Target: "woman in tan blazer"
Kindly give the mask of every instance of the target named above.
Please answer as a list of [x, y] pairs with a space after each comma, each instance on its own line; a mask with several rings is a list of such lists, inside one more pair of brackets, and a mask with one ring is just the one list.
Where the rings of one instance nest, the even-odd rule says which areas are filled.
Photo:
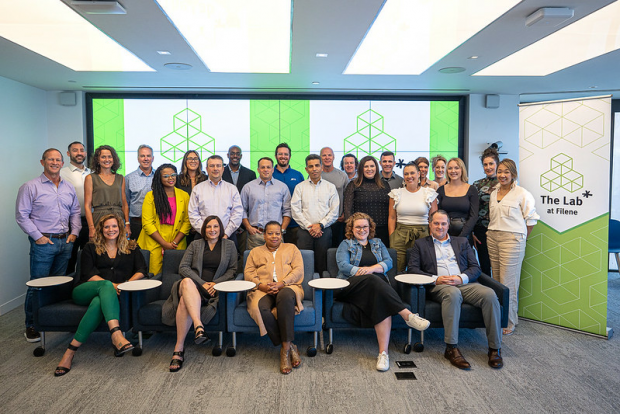
[[274, 345], [281, 345], [280, 358], [280, 369], [283, 374], [289, 374], [293, 368], [297, 368], [302, 364], [297, 348], [293, 343], [294, 337], [294, 316], [303, 310], [302, 302], [304, 294], [302, 286], [304, 268], [301, 253], [295, 245], [282, 242], [281, 224], [275, 221], [267, 223], [264, 230], [265, 245], [252, 249], [248, 257], [244, 274], [245, 280], [254, 282], [258, 286], [249, 293], [247, 298], [249, 314], [256, 322], [259, 327], [261, 336], [268, 334]]

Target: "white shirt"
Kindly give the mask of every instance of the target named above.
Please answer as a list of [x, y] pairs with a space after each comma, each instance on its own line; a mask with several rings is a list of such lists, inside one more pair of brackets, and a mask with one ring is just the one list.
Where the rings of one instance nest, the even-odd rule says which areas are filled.
[[225, 233], [229, 238], [239, 227], [242, 221], [243, 209], [238, 191], [235, 185], [221, 180], [216, 185], [209, 179], [194, 186], [190, 198], [188, 206], [188, 212], [191, 225], [199, 234], [204, 221], [209, 215], [215, 215], [219, 217], [222, 222], [225, 229]]
[[80, 169], [72, 164], [70, 162], [67, 166], [63, 167], [60, 171], [60, 175], [63, 179], [72, 184], [76, 191], [81, 210], [81, 216], [84, 217], [85, 216], [84, 203], [84, 183], [85, 177], [91, 173], [90, 169], [86, 167], [84, 169]]
[[333, 184], [328, 181], [323, 179], [319, 180], [315, 185], [310, 178], [302, 182], [295, 187], [291, 201], [291, 210], [293, 218], [303, 229], [307, 229], [312, 225], [318, 223], [323, 224], [324, 228], [331, 226], [338, 219], [339, 209], [339, 199], [336, 188]]
[[[437, 262], [437, 268], [438, 276], [447, 276], [456, 275], [460, 276], [463, 285], [468, 284], [469, 280], [468, 276], [460, 271], [453, 248], [452, 248], [450, 236], [444, 241], [440, 241], [432, 236]], [[435, 276], [435, 282], [437, 279]]]
[[428, 217], [431, 206], [433, 202], [438, 196], [437, 192], [431, 188], [427, 187], [420, 187], [416, 192], [412, 193], [404, 187], [392, 190], [388, 195], [394, 200], [394, 208], [397, 213], [397, 222], [406, 225], [428, 225]]
[[509, 192], [504, 196], [500, 202], [497, 201], [497, 195], [499, 188], [499, 184], [490, 196], [489, 207], [489, 212], [490, 222], [487, 230], [494, 230], [525, 234], [527, 234], [527, 226], [535, 226], [540, 216], [536, 213], [534, 196], [523, 188], [514, 184]]

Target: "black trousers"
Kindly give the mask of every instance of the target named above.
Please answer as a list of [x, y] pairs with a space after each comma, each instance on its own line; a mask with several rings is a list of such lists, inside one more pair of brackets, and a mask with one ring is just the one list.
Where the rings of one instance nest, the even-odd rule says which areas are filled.
[[286, 233], [283, 237], [284, 242], [286, 243], [297, 244], [297, 233], [300, 227], [296, 226], [294, 227], [288, 227]]
[[142, 230], [142, 221], [141, 217], [130, 217], [130, 228], [131, 232], [130, 239], [133, 240], [137, 240]]
[[81, 224], [82, 226], [79, 234], [76, 240], [73, 245], [73, 249], [68, 264], [66, 272], [67, 275], [73, 273], [76, 269], [78, 253], [84, 246], [89, 240], [89, 232], [88, 223], [84, 215], [81, 218]]
[[[277, 295], [265, 295], [259, 302], [259, 310], [268, 335], [274, 345], [279, 345], [283, 342], [290, 342], [294, 340], [294, 322], [296, 297], [295, 293], [292, 289], [285, 287], [279, 291]], [[272, 310], [275, 306], [277, 310], [277, 320], [273, 315]]]
[[487, 228], [485, 227], [476, 225], [474, 228], [473, 233], [476, 237], [482, 244], [476, 244], [472, 237], [473, 244], [478, 254], [478, 258], [480, 266], [482, 272], [490, 276], [491, 274], [491, 265], [488, 251], [487, 242]]
[[331, 247], [338, 248], [344, 238], [345, 224], [345, 222], [341, 222], [337, 221], [330, 226], [331, 230], [332, 228], [332, 243]]
[[332, 232], [331, 227], [325, 228], [321, 237], [317, 238], [312, 237], [308, 231], [300, 227], [297, 233], [297, 246], [301, 251], [302, 249], [309, 250], [314, 250], [314, 271], [322, 275], [323, 271], [327, 270], [327, 250], [331, 247], [332, 241]]

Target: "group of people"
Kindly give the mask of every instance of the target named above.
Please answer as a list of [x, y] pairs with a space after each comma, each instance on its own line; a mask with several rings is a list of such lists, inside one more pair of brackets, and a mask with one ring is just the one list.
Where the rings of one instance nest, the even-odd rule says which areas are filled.
[[[275, 160], [265, 156], [257, 162], [257, 173], [241, 165], [242, 152], [239, 146], [229, 147], [227, 166], [218, 154], [206, 158], [204, 172], [199, 152], [191, 150], [184, 154], [180, 174], [172, 163], [153, 168], [153, 149], [143, 144], [138, 149], [139, 168], [124, 177], [117, 173], [121, 163], [114, 148], [103, 144], [94, 151], [89, 170], [83, 144], [75, 141], [68, 146], [69, 165], [63, 168], [64, 159], [60, 150], [46, 149], [42, 158], [43, 174], [20, 187], [16, 205], [16, 220], [30, 239], [31, 279], [73, 272], [81, 250], [80, 284], [73, 290], [73, 301], [90, 306], [54, 375], [67, 374], [75, 352], [102, 320], [107, 321], [117, 355], [134, 349], [119, 331], [118, 284], [161, 272], [163, 251], [173, 249], [186, 250], [178, 272], [183, 279], [176, 283], [162, 310], [162, 322], [177, 327], [177, 340], [169, 368], [174, 373], [183, 367], [185, 338], [193, 325], [195, 344], [208, 340], [203, 327], [216, 313], [218, 296], [214, 284], [235, 278], [240, 252], [250, 250], [243, 276], [257, 285], [248, 295], [248, 310], [263, 335], [268, 335], [274, 345], [280, 345], [280, 371], [286, 375], [302, 363], [294, 341], [294, 315], [303, 311], [303, 266], [300, 249], [315, 251], [315, 271], [322, 273], [327, 267], [327, 249], [337, 247], [338, 277], [349, 279], [350, 284], [335, 296], [344, 303], [343, 317], [354, 324], [375, 329], [379, 346], [376, 370], [389, 370], [388, 347], [392, 316], [399, 314], [413, 329], [424, 330], [430, 323], [410, 311], [389, 283], [386, 274], [394, 265], [401, 272], [428, 274], [436, 279], [428, 294], [442, 304], [447, 359], [458, 368], [470, 368], [457, 348], [460, 305], [463, 301], [482, 308], [489, 342], [489, 366], [502, 368], [499, 303], [493, 291], [475, 282], [481, 272], [472, 245], [477, 251], [482, 270], [510, 288], [509, 325], [502, 334], [511, 335], [517, 322], [517, 294], [526, 238], [538, 219], [531, 194], [516, 184], [516, 164], [487, 149], [481, 158], [486, 177], [469, 186], [465, 164], [459, 157], [448, 160], [438, 154], [430, 163], [424, 156], [404, 166], [402, 178], [394, 172], [395, 154], [385, 151], [378, 160], [368, 155], [359, 160], [352, 153], [343, 156], [340, 169], [334, 168], [334, 151], [328, 147], [305, 158], [307, 178], [290, 166], [291, 148], [284, 142], [275, 148]], [[41, 340], [33, 325], [30, 288], [26, 298], [26, 339], [30, 342]], [[129, 238], [151, 253], [148, 266]], [[397, 264], [392, 263], [387, 247], [397, 250]], [[426, 177], [431, 166], [436, 179]], [[407, 249], [412, 251], [407, 264]]]

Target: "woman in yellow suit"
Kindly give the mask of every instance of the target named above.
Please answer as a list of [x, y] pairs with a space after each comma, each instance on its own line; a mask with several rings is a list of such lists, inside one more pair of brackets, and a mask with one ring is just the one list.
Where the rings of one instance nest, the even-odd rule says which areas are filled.
[[160, 273], [162, 266], [163, 250], [186, 249], [185, 235], [191, 230], [188, 213], [189, 196], [186, 192], [175, 187], [177, 175], [177, 168], [171, 164], [163, 164], [155, 172], [152, 183], [152, 190], [145, 197], [142, 209], [142, 231], [138, 239], [138, 243], [141, 248], [150, 251], [150, 271], [155, 274]]

